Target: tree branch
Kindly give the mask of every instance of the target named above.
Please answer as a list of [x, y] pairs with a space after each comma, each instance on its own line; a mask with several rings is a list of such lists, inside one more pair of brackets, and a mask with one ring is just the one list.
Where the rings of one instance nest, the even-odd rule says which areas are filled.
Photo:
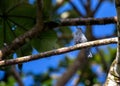
[[4, 60], [0, 61], [0, 66], [10, 65], [17, 64], [30, 61], [32, 60], [36, 60], [37, 59], [49, 57], [55, 55], [57, 55], [72, 51], [84, 48], [90, 47], [90, 46], [94, 47], [95, 46], [108, 44], [112, 43], [116, 43], [117, 42], [117, 38], [108, 38], [110, 39], [105, 39], [93, 41], [79, 44], [73, 46], [60, 48], [58, 49], [45, 52], [37, 54], [38, 55], [32, 55], [21, 57], [14, 59]]
[[20, 76], [20, 75], [16, 70], [14, 64], [12, 67], [11, 65], [11, 70], [12, 74], [17, 82], [19, 86], [24, 86], [24, 85]]
[[68, 1], [70, 4], [79, 15], [79, 16], [84, 17], [84, 16], [78, 9], [74, 4], [72, 0], [68, 0]]
[[104, 1], [105, 0], [99, 0], [99, 1], [95, 8], [92, 12], [92, 14], [96, 15], [95, 14], [96, 12], [97, 14], [97, 12]]
[[[117, 22], [117, 17], [107, 17], [105, 18], [80, 18], [66, 19], [60, 19], [60, 23], [52, 22], [54, 21], [44, 23], [44, 26], [51, 27], [55, 28], [53, 27], [66, 26], [81, 25], [94, 25], [96, 24], [101, 25], [115, 23]], [[16, 50], [18, 49], [31, 39], [37, 35], [41, 32], [41, 28], [40, 30], [39, 28], [35, 26], [36, 27], [34, 27], [30, 30], [20, 36], [13, 40], [11, 44], [10, 45], [6, 45], [8, 46], [3, 48], [0, 50], [0, 61], [4, 56], [4, 58], [12, 53]]]
[[108, 67], [107, 63], [105, 59], [105, 57], [98, 47], [96, 47], [96, 50], [100, 56], [101, 62], [103, 65], [103, 67], [104, 71], [108, 71]]
[[81, 70], [86, 66], [88, 59], [86, 55], [88, 55], [84, 53], [86, 53], [86, 50], [84, 49], [82, 49], [78, 55], [78, 56], [75, 60], [68, 68], [66, 72], [64, 72], [62, 76], [58, 78], [57, 82], [56, 82], [55, 86], [65, 86], [66, 83], [71, 79], [78, 69], [82, 69]]
[[118, 39], [117, 46], [118, 44], [117, 48], [117, 52], [116, 57], [112, 63], [110, 67], [110, 68], [106, 81], [104, 86], [112, 86], [110, 85], [115, 86], [120, 86], [120, 0], [115, 0], [116, 9], [117, 13], [118, 20], [117, 25], [117, 33]]
[[57, 20], [59, 21], [59, 23], [55, 21], [53, 21], [45, 22], [44, 25], [49, 27], [56, 28], [54, 27], [66, 26], [70, 26], [83, 25], [99, 25], [112, 24], [117, 23], [117, 18], [115, 15], [114, 17], [110, 17], [98, 18], [75, 18], [61, 19]]
[[59, 26], [67, 26], [80, 25], [103, 25], [108, 24], [117, 23], [117, 17], [106, 17], [104, 18], [77, 18], [65, 19], [61, 19], [60, 22], [56, 27]]
[[118, 20], [117, 25], [117, 30], [118, 42], [118, 46], [116, 59], [119, 65], [120, 61], [120, 0], [115, 0], [116, 7]]

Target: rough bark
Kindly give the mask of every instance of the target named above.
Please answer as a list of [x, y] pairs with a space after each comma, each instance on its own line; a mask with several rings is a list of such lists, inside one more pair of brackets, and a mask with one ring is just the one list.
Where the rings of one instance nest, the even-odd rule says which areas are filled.
[[104, 86], [120, 86], [120, 0], [115, 0], [115, 2], [117, 13], [118, 18], [117, 27], [117, 31], [118, 35], [117, 33], [118, 37], [118, 43], [116, 44], [118, 44], [117, 48], [117, 52], [116, 57], [111, 66], [109, 72], [105, 83]]

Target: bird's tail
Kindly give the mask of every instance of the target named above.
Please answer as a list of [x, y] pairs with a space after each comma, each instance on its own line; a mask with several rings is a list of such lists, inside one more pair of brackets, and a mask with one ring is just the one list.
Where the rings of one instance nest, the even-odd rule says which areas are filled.
[[88, 58], [92, 58], [93, 56], [91, 52], [89, 51], [87, 55]]
[[87, 47], [86, 52], [88, 58], [92, 58], [93, 56], [91, 52], [90, 53], [90, 48], [88, 48]]

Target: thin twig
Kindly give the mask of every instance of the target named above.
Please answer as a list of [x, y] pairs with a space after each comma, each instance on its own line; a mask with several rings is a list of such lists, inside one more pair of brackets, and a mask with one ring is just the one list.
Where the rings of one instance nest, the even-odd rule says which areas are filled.
[[15, 79], [18, 83], [19, 86], [24, 86], [24, 85], [21, 79], [20, 75], [16, 70], [14, 64], [11, 68], [12, 75], [13, 75]]
[[45, 52], [37, 54], [38, 55], [32, 55], [21, 57], [14, 59], [4, 60], [0, 61], [0, 66], [10, 65], [17, 64], [30, 61], [32, 60], [36, 60], [37, 59], [49, 57], [55, 55], [57, 55], [65, 53], [76, 50], [89, 47], [91, 46], [94, 47], [95, 46], [108, 44], [112, 43], [116, 43], [117, 42], [117, 38], [108, 38], [110, 39], [105, 39], [93, 41], [79, 44], [73, 46], [60, 48], [58, 49]]
[[84, 15], [79, 11], [77, 7], [73, 2], [72, 0], [68, 0], [70, 4], [79, 15], [79, 16], [84, 17]]
[[80, 4], [84, 9], [85, 7], [85, 5], [84, 0], [78, 0]]
[[106, 62], [105, 57], [98, 47], [96, 47], [96, 49], [98, 53], [100, 55], [101, 63], [103, 64], [103, 68], [105, 72], [106, 71], [108, 70], [108, 66]]
[[105, 0], [99, 0], [98, 4], [97, 5], [93, 11], [92, 14], [96, 15], [94, 14], [97, 13], [98, 10], [104, 1]]

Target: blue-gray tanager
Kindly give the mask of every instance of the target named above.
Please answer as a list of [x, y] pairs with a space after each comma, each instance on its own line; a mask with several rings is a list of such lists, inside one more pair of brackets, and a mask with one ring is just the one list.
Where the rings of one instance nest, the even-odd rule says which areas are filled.
[[[77, 30], [73, 35], [74, 40], [75, 44], [84, 43], [82, 42], [87, 42], [87, 39], [81, 29], [82, 28], [77, 28]], [[86, 53], [89, 58], [93, 57], [92, 56], [92, 54], [89, 50], [89, 48], [86, 48]]]

